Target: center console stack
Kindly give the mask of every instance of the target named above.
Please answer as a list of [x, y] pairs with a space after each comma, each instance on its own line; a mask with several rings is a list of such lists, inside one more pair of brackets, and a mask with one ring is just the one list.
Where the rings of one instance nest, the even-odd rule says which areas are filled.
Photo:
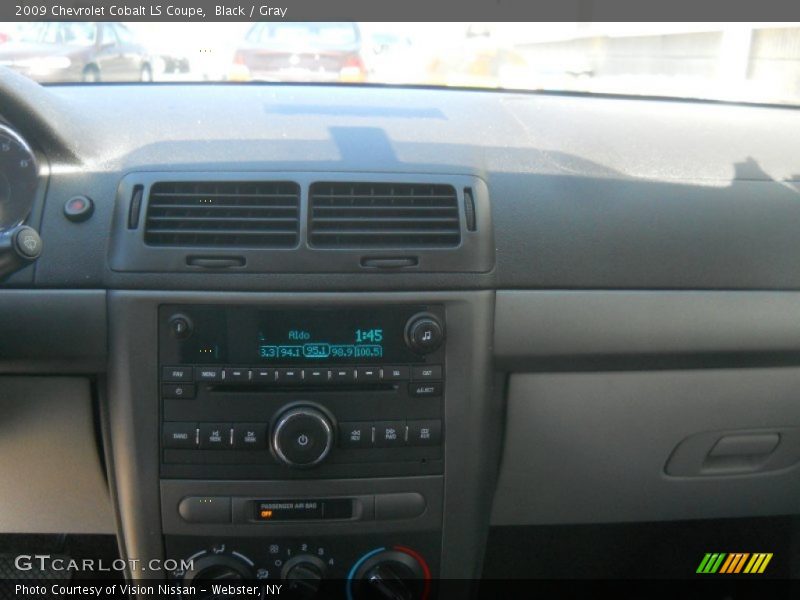
[[396, 586], [418, 598], [440, 571], [445, 458], [448, 431], [444, 408], [450, 366], [447, 360], [447, 312], [444, 304], [430, 303], [325, 306], [197, 304], [161, 304], [158, 308], [158, 366], [161, 508], [167, 558], [191, 560], [191, 567], [178, 565], [169, 575], [184, 584], [212, 579], [262, 579], [287, 581], [308, 590], [328, 579], [343, 580], [351, 596], [397, 593]]

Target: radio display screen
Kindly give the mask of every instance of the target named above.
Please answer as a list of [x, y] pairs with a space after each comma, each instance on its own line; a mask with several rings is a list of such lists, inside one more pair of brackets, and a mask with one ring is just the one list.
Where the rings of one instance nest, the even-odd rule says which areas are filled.
[[[333, 308], [266, 308], [246, 306], [192, 306], [160, 306], [160, 349], [162, 362], [177, 364], [304, 365], [317, 364], [376, 364], [425, 362], [423, 358], [410, 350], [405, 341], [405, 325], [413, 315], [432, 309], [426, 306], [370, 306]], [[192, 323], [192, 334], [184, 339], [176, 339], [169, 331], [169, 319], [176, 314], [184, 314]]]
[[398, 332], [396, 322], [368, 313], [360, 314], [353, 312], [321, 314], [292, 311], [270, 311], [259, 316], [257, 353], [260, 360], [266, 362], [367, 362], [384, 359], [387, 345], [393, 339], [403, 341], [402, 324]]

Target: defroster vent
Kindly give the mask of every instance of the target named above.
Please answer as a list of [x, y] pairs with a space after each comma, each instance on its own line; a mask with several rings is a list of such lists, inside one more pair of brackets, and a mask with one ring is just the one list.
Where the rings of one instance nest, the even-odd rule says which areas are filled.
[[309, 237], [311, 245], [316, 247], [369, 248], [418, 248], [457, 247], [461, 242], [461, 233], [457, 193], [454, 186], [435, 184], [317, 182], [310, 187], [310, 218]]
[[297, 246], [299, 233], [299, 184], [292, 182], [219, 181], [215, 182], [155, 182], [150, 189], [145, 228], [145, 242], [150, 245], [165, 246], [191, 246], [280, 248]]

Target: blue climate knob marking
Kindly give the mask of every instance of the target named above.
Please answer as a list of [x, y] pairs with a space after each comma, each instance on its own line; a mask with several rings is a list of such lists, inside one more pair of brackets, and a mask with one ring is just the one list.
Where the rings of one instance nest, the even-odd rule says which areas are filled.
[[347, 576], [346, 590], [347, 598], [349, 600], [353, 600], [352, 589], [352, 581], [355, 574], [358, 569], [366, 560], [372, 556], [385, 550], [385, 547], [379, 547], [363, 555], [353, 566]]

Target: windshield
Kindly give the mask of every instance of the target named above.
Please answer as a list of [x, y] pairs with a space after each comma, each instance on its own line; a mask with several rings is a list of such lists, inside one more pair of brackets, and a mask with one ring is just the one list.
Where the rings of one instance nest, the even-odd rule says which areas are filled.
[[800, 23], [337, 23], [275, 22], [255, 23], [220, 22], [42, 23], [0, 23], [0, 63], [43, 83], [80, 82], [264, 82], [363, 83], [527, 90], [652, 96], [800, 105]]
[[55, 45], [90, 45], [94, 43], [96, 26], [91, 23], [39, 23], [21, 27], [17, 40], [23, 43]]

